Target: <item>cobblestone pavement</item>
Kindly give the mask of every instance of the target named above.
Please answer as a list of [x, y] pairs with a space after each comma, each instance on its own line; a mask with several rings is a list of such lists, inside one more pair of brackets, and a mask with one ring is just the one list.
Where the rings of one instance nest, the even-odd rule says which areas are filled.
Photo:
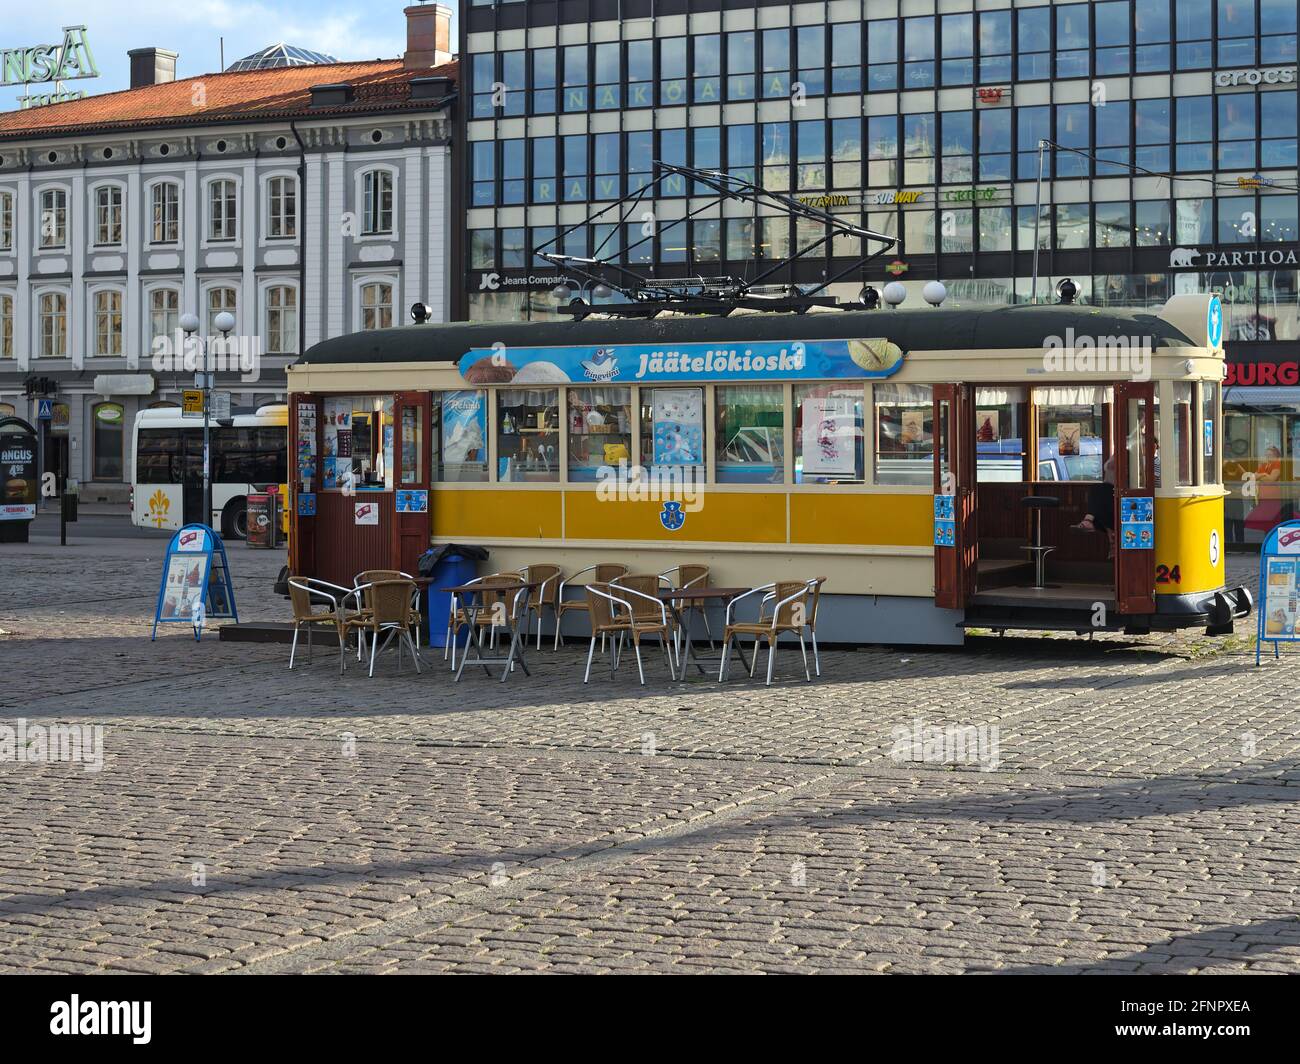
[[[103, 771], [68, 763], [0, 762], [6, 840], [0, 854], [0, 971], [262, 972], [568, 971], [1161, 972], [1300, 972], [1300, 654], [1254, 668], [1252, 632], [1217, 641], [1195, 633], [1135, 638], [975, 637], [963, 651], [881, 647], [824, 651], [822, 680], [804, 683], [796, 652], [784, 651], [772, 689], [741, 675], [671, 684], [656, 657], [643, 690], [628, 667], [583, 686], [578, 648], [532, 655], [533, 679], [517, 673], [504, 685], [473, 671], [454, 686], [440, 663], [418, 676], [388, 656], [370, 680], [355, 665], [340, 678], [337, 653], [317, 648], [313, 664], [287, 671], [287, 647], [149, 634], [164, 543], [107, 539], [97, 544], [0, 546], [0, 724], [103, 726]], [[279, 554], [231, 550], [242, 618], [284, 618], [286, 603], [269, 593]], [[1252, 559], [1233, 556], [1233, 569], [1250, 574]]]

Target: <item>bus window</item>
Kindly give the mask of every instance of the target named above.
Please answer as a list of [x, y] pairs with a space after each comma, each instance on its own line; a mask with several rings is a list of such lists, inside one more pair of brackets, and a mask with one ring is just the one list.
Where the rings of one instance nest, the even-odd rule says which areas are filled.
[[[716, 445], [715, 464], [716, 478], [719, 483], [781, 483], [784, 479], [784, 442], [783, 435], [784, 399], [781, 385], [753, 385], [719, 386], [715, 389]], [[852, 414], [851, 410], [846, 423], [848, 431], [852, 429]]]
[[141, 428], [137, 434], [136, 453], [136, 482], [142, 484], [170, 484], [179, 482], [181, 467], [181, 431], [177, 428], [161, 428], [151, 429]]
[[863, 423], [863, 392], [860, 384], [795, 384], [794, 389], [795, 483], [862, 483], [864, 476]]
[[632, 464], [632, 434], [631, 389], [626, 387], [569, 388], [567, 400], [567, 414], [569, 426], [568, 479], [574, 482], [596, 482], [601, 466], [618, 467], [620, 463]]
[[877, 484], [917, 485], [931, 486], [934, 478], [934, 437], [932, 388], [927, 385], [876, 384], [874, 388], [876, 446], [875, 451], [875, 475]]
[[214, 483], [240, 483], [256, 485], [284, 484], [287, 477], [287, 454], [284, 428], [271, 426], [249, 427], [219, 427], [214, 432], [213, 477]]

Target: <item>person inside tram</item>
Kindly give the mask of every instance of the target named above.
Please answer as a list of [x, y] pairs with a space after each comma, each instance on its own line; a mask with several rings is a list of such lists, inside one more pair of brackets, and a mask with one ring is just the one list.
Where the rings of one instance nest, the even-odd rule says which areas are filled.
[[1258, 531], [1270, 531], [1282, 518], [1282, 502], [1280, 482], [1282, 473], [1281, 452], [1279, 448], [1271, 445], [1266, 449], [1264, 459], [1259, 465], [1255, 473], [1256, 495], [1256, 504], [1245, 519], [1246, 527]]
[[1092, 532], [1105, 531], [1108, 541], [1108, 551], [1107, 560], [1113, 560], [1115, 547], [1114, 508], [1116, 473], [1116, 459], [1113, 453], [1103, 465], [1103, 478], [1089, 486], [1088, 511], [1078, 524], [1071, 526], [1074, 530]]

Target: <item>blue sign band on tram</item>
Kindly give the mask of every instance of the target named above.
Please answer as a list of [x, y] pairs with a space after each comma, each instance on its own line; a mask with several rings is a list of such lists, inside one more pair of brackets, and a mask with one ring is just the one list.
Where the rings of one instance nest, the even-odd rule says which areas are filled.
[[1207, 345], [1214, 350], [1222, 345], [1224, 319], [1221, 301], [1218, 296], [1214, 296], [1209, 302], [1207, 309]]
[[469, 383], [639, 383], [644, 382], [884, 378], [900, 370], [905, 353], [893, 342], [880, 338], [810, 341], [757, 341], [744, 343], [620, 344], [605, 346], [472, 349], [459, 361], [460, 372]]

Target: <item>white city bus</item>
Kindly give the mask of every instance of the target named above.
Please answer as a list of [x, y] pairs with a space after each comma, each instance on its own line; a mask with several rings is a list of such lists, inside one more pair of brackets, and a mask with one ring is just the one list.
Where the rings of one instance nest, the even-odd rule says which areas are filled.
[[207, 523], [229, 539], [244, 539], [247, 534], [246, 498], [250, 493], [281, 488], [287, 481], [287, 406], [273, 403], [253, 410], [234, 410], [230, 421], [212, 424], [212, 514], [204, 521], [202, 477], [203, 419], [183, 416], [179, 407], [146, 409], [137, 412], [133, 433], [132, 462], [132, 521], [139, 527], [176, 530], [188, 523]]

